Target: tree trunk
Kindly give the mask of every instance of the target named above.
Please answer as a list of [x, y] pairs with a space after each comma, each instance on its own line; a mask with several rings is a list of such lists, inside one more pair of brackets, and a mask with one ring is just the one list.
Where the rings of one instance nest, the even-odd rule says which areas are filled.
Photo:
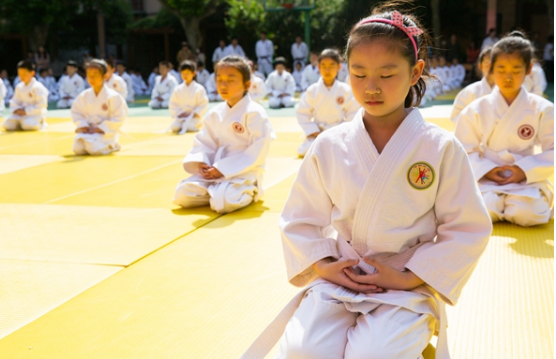
[[39, 46], [45, 46], [48, 33], [49, 24], [42, 24], [40, 25], [35, 25], [32, 30], [28, 37], [29, 47], [29, 51], [36, 52]]
[[549, 29], [554, 29], [554, 0], [546, 0], [548, 11], [548, 21]]
[[197, 48], [201, 48], [203, 41], [203, 37], [199, 27], [201, 19], [197, 17], [191, 17], [189, 18], [180, 18], [180, 22], [185, 33], [191, 51], [195, 54]]
[[436, 45], [437, 47], [441, 36], [440, 10], [439, 5], [439, 0], [431, 0], [432, 19], [433, 25], [433, 39]]

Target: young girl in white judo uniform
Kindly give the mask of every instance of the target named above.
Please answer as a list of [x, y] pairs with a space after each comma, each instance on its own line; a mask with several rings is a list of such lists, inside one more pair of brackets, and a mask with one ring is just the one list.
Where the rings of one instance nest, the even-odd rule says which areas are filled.
[[269, 74], [265, 82], [266, 87], [269, 94], [268, 102], [270, 108], [291, 107], [295, 105], [294, 97], [295, 91], [295, 81], [292, 75], [286, 71], [286, 60], [282, 57], [277, 57], [274, 63], [275, 69], [276, 70]]
[[[505, 220], [523, 226], [530, 226], [546, 223], [550, 220], [553, 201], [553, 189], [548, 179], [554, 174], [554, 104], [537, 95], [528, 93], [523, 86], [526, 75], [531, 72], [533, 49], [529, 41], [519, 36], [507, 36], [498, 42], [492, 49], [490, 70], [496, 85], [492, 93], [474, 101], [460, 113], [455, 134], [468, 153], [473, 166], [473, 170], [493, 222]], [[540, 145], [541, 153], [535, 151], [535, 145]]]
[[244, 207], [262, 197], [262, 175], [271, 140], [276, 137], [263, 107], [251, 100], [247, 90], [250, 84], [250, 73], [249, 66], [243, 58], [236, 56], [227, 56], [218, 63], [216, 70], [218, 91], [226, 102], [217, 105], [206, 116], [201, 131], [196, 134], [193, 148], [183, 161], [184, 170], [193, 175], [178, 184], [173, 202], [185, 208], [195, 207], [210, 204], [211, 209], [219, 213], [227, 213]]
[[178, 85], [178, 83], [174, 76], [169, 74], [170, 68], [170, 63], [167, 61], [161, 61], [159, 64], [159, 71], [160, 75], [157, 76], [155, 82], [151, 95], [151, 99], [149, 105], [152, 109], [168, 108], [170, 98], [174, 90]]
[[37, 78], [38, 81], [46, 87], [49, 92], [48, 98], [48, 102], [56, 102], [59, 100], [59, 96], [56, 82], [52, 77], [48, 76], [48, 70], [50, 69], [44, 68], [39, 70], [39, 75]]
[[193, 132], [198, 132], [201, 126], [203, 118], [208, 106], [208, 98], [204, 87], [195, 81], [196, 71], [196, 66], [194, 61], [186, 60], [181, 63], [179, 68], [181, 76], [183, 80], [182, 84], [178, 85], [173, 92], [169, 102], [169, 109], [171, 116], [174, 121], [169, 128], [175, 133], [183, 134], [188, 131]]
[[297, 92], [302, 92], [302, 75], [303, 77], [302, 65], [299, 61], [294, 64], [294, 69], [292, 73], [293, 79], [294, 77], [296, 87], [295, 90]]
[[324, 131], [340, 124], [346, 121], [350, 121], [361, 107], [357, 102], [354, 97], [350, 86], [340, 81], [336, 78], [341, 66], [341, 58], [337, 50], [327, 49], [320, 54], [318, 61], [319, 70], [321, 77], [318, 82], [310, 86], [302, 96], [296, 112], [297, 119], [306, 137], [304, 141], [298, 148], [298, 154], [301, 158], [304, 156], [315, 139]]
[[120, 94], [106, 86], [104, 82], [104, 76], [107, 70], [106, 63], [102, 60], [94, 59], [87, 63], [86, 74], [87, 80], [91, 87], [80, 94], [75, 100], [71, 109], [71, 115], [76, 128], [76, 135], [73, 146], [73, 150], [76, 155], [105, 155], [120, 150], [119, 137], [119, 130], [128, 115], [128, 107], [126, 101]]
[[458, 57], [454, 57], [452, 60], [452, 67], [451, 65], [450, 70], [452, 81], [452, 85], [455, 90], [455, 88], [459, 88], [461, 87], [466, 75], [466, 71], [463, 65], [459, 63]]
[[416, 106], [424, 93], [423, 74], [428, 42], [414, 17], [379, 9], [353, 27], [346, 48], [353, 94], [363, 108], [352, 121], [332, 128], [319, 136], [305, 157], [279, 220], [288, 277], [293, 286], [310, 286], [296, 296], [243, 355], [244, 359], [263, 358], [285, 325], [278, 358], [331, 359], [420, 358], [435, 330], [439, 331], [436, 359], [448, 359], [444, 303], [455, 304], [486, 246], [492, 227], [465, 151], [452, 134], [425, 121]]
[[46, 127], [46, 118], [49, 90], [41, 83], [35, 79], [35, 64], [27, 60], [19, 62], [17, 66], [18, 76], [21, 80], [15, 88], [15, 92], [9, 103], [10, 113], [2, 125], [6, 131], [25, 130], [37, 130]]
[[481, 80], [467, 86], [459, 92], [454, 101], [453, 110], [450, 118], [452, 122], [456, 123], [459, 115], [462, 110], [476, 99], [483, 97], [491, 93], [494, 87], [494, 81], [490, 72], [490, 65], [491, 47], [485, 47], [478, 56], [478, 67], [483, 76]]
[[115, 64], [114, 64], [113, 60], [106, 60], [107, 67], [107, 71], [105, 75], [105, 85], [109, 88], [117, 92], [125, 99], [127, 98], [127, 84], [120, 76], [116, 74]]
[[127, 95], [124, 99], [125, 99], [127, 103], [131, 103], [135, 102], [135, 98], [134, 97], [135, 95], [133, 87], [133, 81], [131, 77], [126, 71], [126, 65], [122, 62], [118, 62], [116, 65], [117, 73], [125, 82], [126, 83]]
[[75, 61], [69, 60], [66, 66], [66, 75], [63, 75], [59, 81], [59, 91], [60, 99], [57, 104], [57, 108], [62, 109], [69, 108], [72, 106], [73, 102], [78, 95], [85, 89], [85, 83], [82, 77], [77, 73], [78, 69], [77, 63]]

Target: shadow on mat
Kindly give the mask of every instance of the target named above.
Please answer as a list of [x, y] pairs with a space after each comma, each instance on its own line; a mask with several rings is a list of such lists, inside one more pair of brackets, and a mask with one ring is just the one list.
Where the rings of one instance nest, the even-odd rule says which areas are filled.
[[[181, 208], [172, 209], [172, 213], [175, 215], [184, 216], [195, 214], [196, 215], [205, 215], [209, 218], [197, 219], [191, 224], [196, 228], [204, 227], [209, 228], [219, 228], [228, 226], [239, 220], [247, 220], [261, 217], [264, 212], [269, 210], [269, 208], [264, 206], [263, 201], [259, 201], [239, 210], [225, 214], [218, 214], [211, 210], [209, 206], [205, 206], [185, 209]], [[226, 220], [216, 221], [213, 221], [218, 218]], [[206, 227], [209, 222], [210, 226]]]
[[528, 256], [539, 258], [554, 258], [554, 220], [551, 220], [549, 223], [532, 227], [521, 227], [517, 225], [505, 222], [497, 223], [494, 224], [493, 229], [492, 236], [504, 237], [513, 239], [514, 240], [507, 244], [516, 252]]

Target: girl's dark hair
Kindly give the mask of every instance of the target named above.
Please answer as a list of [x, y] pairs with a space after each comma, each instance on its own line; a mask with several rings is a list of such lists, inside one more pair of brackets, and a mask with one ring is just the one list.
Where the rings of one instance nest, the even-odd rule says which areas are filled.
[[478, 61], [479, 65], [483, 61], [485, 57], [489, 57], [490, 58], [492, 50], [492, 47], [488, 46], [482, 49], [478, 57]]
[[191, 72], [195, 72], [196, 70], [196, 65], [193, 61], [189, 60], [184, 60], [184, 61], [180, 63], [179, 70], [180, 72], [186, 70], [190, 70]]
[[[345, 57], [349, 63], [349, 57], [354, 47], [369, 40], [382, 39], [386, 39], [391, 46], [396, 46], [400, 51], [403, 57], [408, 61], [411, 68], [416, 65], [416, 57], [426, 62], [428, 56], [427, 49], [432, 43], [430, 37], [416, 17], [409, 15], [403, 15], [403, 25], [407, 27], [417, 27], [423, 31], [423, 33], [413, 37], [417, 47], [417, 57], [412, 43], [408, 36], [405, 32], [393, 25], [377, 22], [366, 23], [361, 25], [356, 24], [350, 31], [345, 52]], [[436, 78], [430, 74], [424, 67], [422, 76], [414, 86], [409, 90], [404, 103], [405, 108], [418, 106], [425, 94], [426, 88], [424, 77]], [[407, 1], [391, 1], [374, 8], [371, 15], [364, 19], [370, 19], [372, 18], [392, 20], [392, 12], [402, 7], [408, 3]]]
[[18, 62], [17, 67], [18, 69], [21, 68], [25, 69], [31, 72], [34, 71], [35, 71], [36, 67], [34, 63], [30, 61], [26, 60], [21, 60], [23, 61]]
[[170, 62], [166, 60], [163, 60], [159, 62], [159, 66], [162, 65], [168, 68], [170, 68]]
[[247, 61], [243, 58], [239, 56], [235, 55], [228, 55], [219, 61], [215, 66], [215, 77], [218, 71], [221, 67], [232, 67], [236, 69], [241, 73], [244, 85], [247, 89], [247, 82], [249, 82], [251, 78], [250, 66]]
[[504, 53], [506, 54], [519, 53], [525, 65], [526, 71], [529, 69], [532, 60], [534, 56], [534, 49], [532, 45], [522, 32], [518, 31], [513, 31], [496, 43], [492, 48], [490, 73], [492, 73], [494, 68], [495, 63], [499, 55]]
[[102, 76], [104, 76], [107, 72], [107, 65], [105, 61], [101, 59], [93, 59], [88, 62], [87, 62], [85, 66], [85, 70], [91, 68], [93, 68], [98, 69]]
[[333, 49], [326, 49], [321, 52], [318, 59], [319, 64], [323, 59], [328, 58], [334, 61], [339, 64], [341, 63], [341, 56], [337, 50]]

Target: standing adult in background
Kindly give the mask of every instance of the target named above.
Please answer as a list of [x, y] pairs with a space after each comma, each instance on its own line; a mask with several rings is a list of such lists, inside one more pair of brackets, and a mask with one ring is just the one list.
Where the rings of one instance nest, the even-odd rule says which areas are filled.
[[291, 48], [291, 52], [293, 59], [293, 63], [301, 63], [302, 67], [303, 68], [304, 68], [309, 54], [308, 48], [306, 44], [307, 43], [302, 42], [302, 39], [300, 35], [296, 36], [295, 43], [293, 43]]
[[34, 56], [34, 61], [36, 65], [38, 70], [42, 69], [46, 69], [49, 68], [50, 64], [50, 57], [43, 46], [39, 46], [37, 51]]
[[216, 48], [213, 54], [212, 59], [213, 66], [223, 58], [225, 57], [225, 55], [226, 45], [224, 40], [220, 40], [219, 43], [219, 47]]
[[499, 40], [500, 39], [496, 37], [496, 32], [495, 28], [491, 28], [488, 35], [483, 41], [481, 48], [481, 52], [485, 47], [491, 47], [495, 45]]
[[554, 78], [554, 36], [552, 35], [548, 37], [547, 42], [544, 48], [543, 57], [544, 65], [544, 69], [546, 76], [548, 82], [553, 82]]
[[447, 61], [450, 62], [455, 58], [457, 58], [460, 62], [462, 53], [461, 48], [457, 40], [457, 36], [454, 34], [452, 34], [450, 39], [450, 43], [448, 47], [447, 56]]
[[260, 40], [256, 44], [256, 54], [258, 61], [258, 70], [262, 72], [267, 77], [273, 70], [272, 62], [274, 53], [274, 46], [272, 41], [268, 40], [265, 32], [261, 32], [260, 36]]
[[234, 55], [239, 56], [243, 58], [246, 58], [245, 52], [242, 48], [238, 43], [238, 39], [234, 37], [231, 41], [231, 44], [226, 47], [225, 52], [225, 56]]
[[195, 56], [192, 52], [187, 42], [183, 42], [181, 43], [182, 47], [177, 54], [176, 58], [179, 65], [182, 61], [188, 60], [194, 60]]

